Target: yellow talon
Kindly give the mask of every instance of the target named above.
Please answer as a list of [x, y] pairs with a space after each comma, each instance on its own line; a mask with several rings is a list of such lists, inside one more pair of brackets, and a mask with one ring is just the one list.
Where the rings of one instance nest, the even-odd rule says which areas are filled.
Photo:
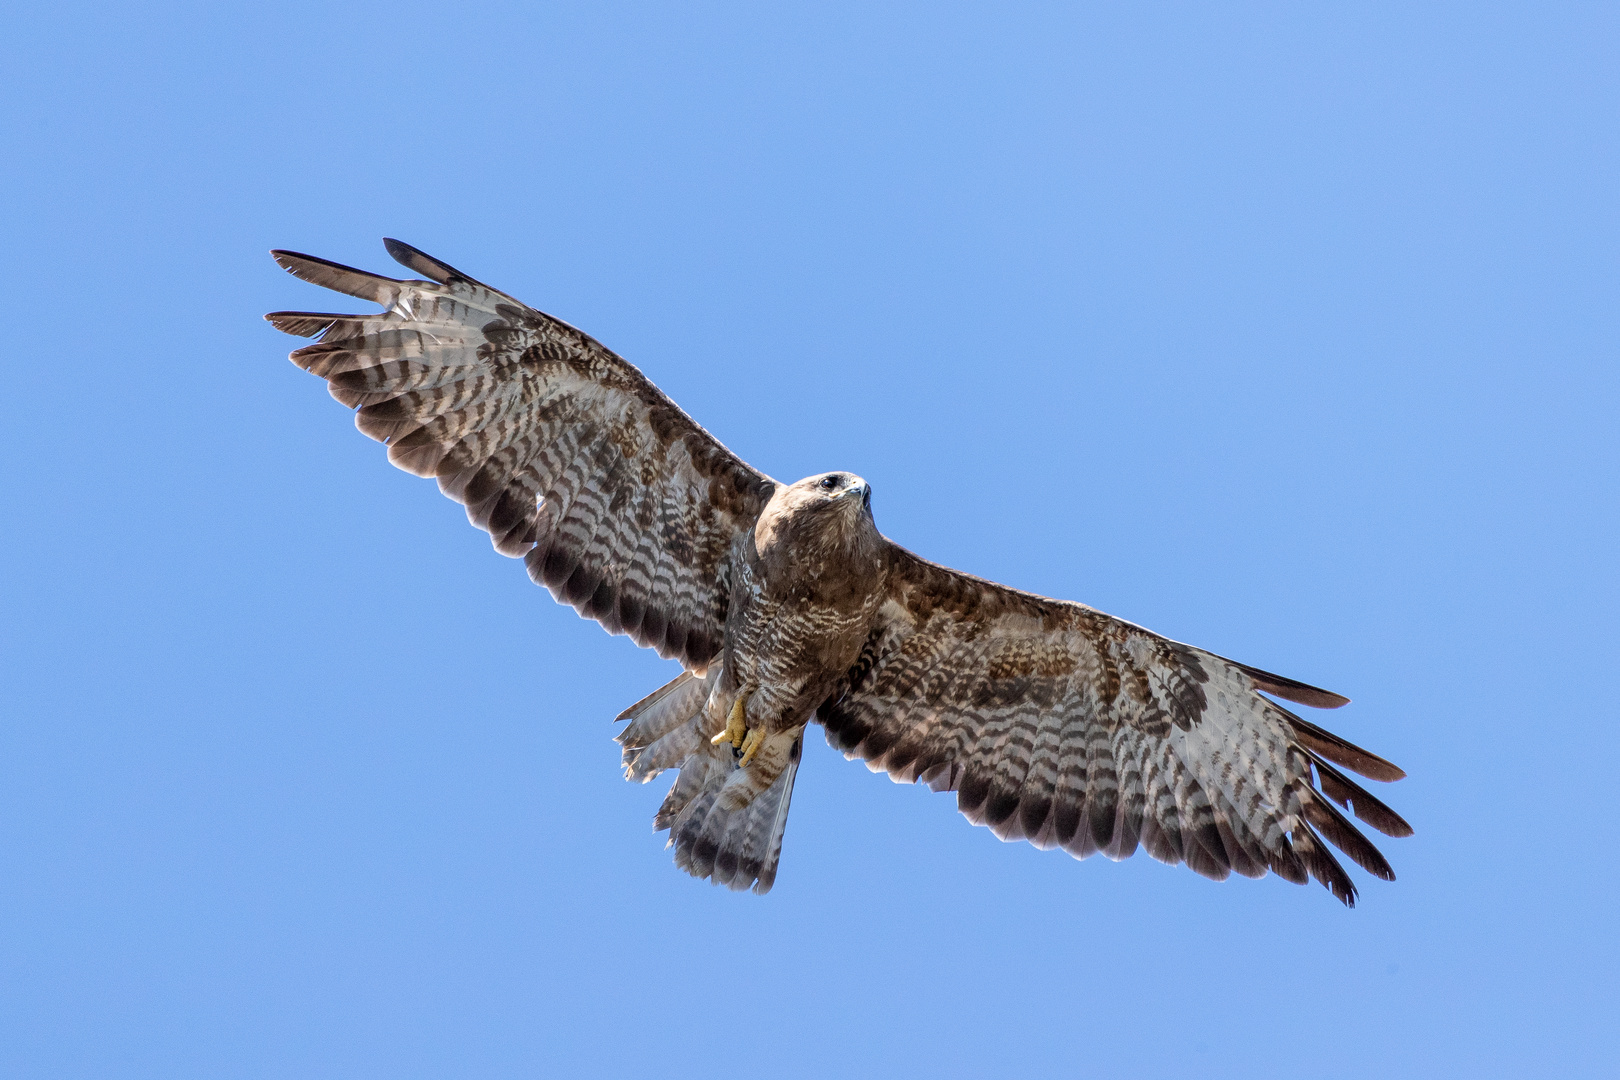
[[742, 746], [747, 733], [745, 709], [746, 698], [740, 696], [735, 701], [730, 711], [726, 728], [711, 739], [711, 744], [716, 745], [729, 742], [734, 748]]
[[754, 757], [757, 751], [764, 741], [764, 733], [762, 728], [754, 728], [748, 730], [742, 744], [742, 755], [739, 762], [739, 767], [746, 767]]

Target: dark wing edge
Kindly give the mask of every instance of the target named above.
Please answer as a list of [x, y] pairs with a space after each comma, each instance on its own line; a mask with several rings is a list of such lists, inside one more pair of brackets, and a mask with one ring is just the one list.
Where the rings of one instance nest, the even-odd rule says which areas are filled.
[[388, 446], [389, 459], [406, 472], [437, 479], [442, 493], [463, 504], [472, 523], [488, 532], [498, 552], [524, 559], [531, 577], [581, 614], [699, 672], [720, 652], [733, 560], [776, 484], [733, 454], [678, 407], [636, 368], [572, 326], [532, 308], [397, 240], [384, 240], [391, 257], [429, 280], [397, 280], [288, 250], [271, 252], [282, 267], [303, 280], [382, 305], [386, 311], [369, 315], [283, 311], [265, 316], [278, 330], [318, 340], [289, 354], [294, 364], [327, 380], [331, 395], [355, 411], [358, 429]]
[[1160, 862], [1183, 863], [1206, 877], [1278, 875], [1297, 884], [1314, 878], [1347, 906], [1355, 906], [1357, 889], [1328, 843], [1379, 879], [1394, 880], [1391, 865], [1337, 807], [1389, 836], [1411, 836], [1411, 826], [1328, 762], [1383, 781], [1405, 775], [1385, 760], [1303, 720], [1260, 693], [1343, 704], [1340, 696], [1249, 668], [1076, 604], [1026, 593], [932, 563], [894, 544], [890, 554], [890, 595], [846, 685], [817, 711], [833, 747], [902, 783], [924, 782], [937, 791], [955, 791], [960, 812], [1006, 841], [1025, 839], [1042, 848], [1060, 847], [1080, 859], [1099, 852], [1118, 861], [1141, 847]]

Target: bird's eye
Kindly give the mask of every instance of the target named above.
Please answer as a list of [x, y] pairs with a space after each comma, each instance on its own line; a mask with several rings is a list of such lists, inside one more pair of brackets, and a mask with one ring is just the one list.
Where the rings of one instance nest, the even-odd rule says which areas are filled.
[[819, 486], [826, 490], [833, 490], [838, 486], [839, 478], [835, 476], [824, 477], [819, 483]]

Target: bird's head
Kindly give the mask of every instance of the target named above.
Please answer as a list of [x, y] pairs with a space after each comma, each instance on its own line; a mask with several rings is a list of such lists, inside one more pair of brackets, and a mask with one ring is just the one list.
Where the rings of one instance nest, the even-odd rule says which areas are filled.
[[831, 472], [808, 477], [787, 488], [791, 501], [800, 512], [817, 514], [836, 513], [853, 518], [862, 517], [871, 518], [871, 487], [864, 479], [851, 473], [843, 472]]
[[794, 544], [836, 544], [847, 537], [877, 535], [871, 509], [871, 487], [863, 478], [847, 472], [830, 472], [805, 478], [791, 485], [777, 489], [761, 517], [755, 539], [762, 547], [784, 541]]

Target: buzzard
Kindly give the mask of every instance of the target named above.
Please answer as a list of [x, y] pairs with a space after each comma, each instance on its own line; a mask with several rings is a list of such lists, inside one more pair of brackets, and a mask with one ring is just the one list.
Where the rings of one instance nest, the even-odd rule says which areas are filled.
[[318, 341], [291, 353], [292, 362], [321, 378], [399, 468], [436, 481], [504, 555], [523, 558], [531, 579], [609, 630], [682, 662], [682, 675], [625, 710], [620, 736], [627, 779], [644, 782], [670, 767], [679, 772], [653, 824], [668, 833], [676, 864], [696, 877], [763, 894], [773, 886], [806, 725], [818, 722], [835, 748], [896, 780], [956, 793], [959, 811], [1003, 839], [1123, 860], [1138, 849], [1214, 879], [1275, 873], [1296, 884], [1314, 878], [1349, 906], [1357, 890], [1328, 843], [1378, 878], [1393, 880], [1391, 866], [1338, 807], [1388, 836], [1410, 836], [1408, 823], [1340, 770], [1387, 782], [1405, 775], [1399, 768], [1298, 716], [1275, 700], [1335, 709], [1347, 698], [1170, 640], [1081, 604], [1033, 595], [931, 563], [885, 538], [875, 526], [868, 483], [841, 470], [782, 485], [736, 457], [627, 362], [587, 335], [398, 241], [384, 241], [393, 258], [426, 280], [396, 280], [287, 250], [271, 253], [295, 277], [383, 306], [368, 316], [284, 311], [266, 316], [278, 329]]

